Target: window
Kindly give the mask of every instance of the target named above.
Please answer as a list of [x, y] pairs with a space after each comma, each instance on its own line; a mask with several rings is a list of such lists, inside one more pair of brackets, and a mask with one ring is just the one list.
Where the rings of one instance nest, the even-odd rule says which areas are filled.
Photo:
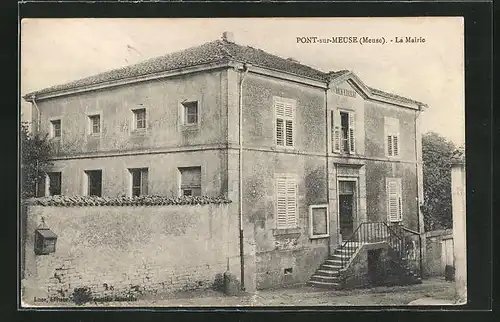
[[136, 196], [147, 195], [148, 193], [148, 169], [146, 168], [137, 168], [135, 169], [129, 169], [129, 171], [131, 175], [131, 194], [132, 196]]
[[48, 195], [50, 196], [57, 195], [61, 195], [61, 172], [49, 172], [48, 174], [47, 172], [48, 184]]
[[179, 168], [180, 176], [180, 185], [181, 195], [186, 196], [201, 196], [201, 167], [187, 167], [183, 168]]
[[309, 208], [310, 237], [311, 238], [320, 238], [329, 236], [329, 230], [328, 209], [328, 205], [311, 205]]
[[291, 176], [280, 176], [276, 178], [276, 197], [277, 202], [276, 215], [277, 229], [281, 229], [296, 228], [298, 224], [297, 219], [297, 190], [296, 179]]
[[45, 174], [42, 175], [37, 178], [36, 197], [44, 197], [46, 194], [46, 181], [47, 179]]
[[402, 209], [402, 195], [401, 178], [386, 178], [386, 186], [388, 214], [388, 222], [398, 222], [402, 221], [403, 214]]
[[184, 110], [184, 124], [186, 125], [197, 124], [199, 120], [198, 115], [198, 104], [197, 100], [192, 102], [188, 102], [182, 103]]
[[399, 123], [399, 119], [386, 117], [384, 120], [385, 146], [386, 156], [393, 157], [399, 156], [400, 152], [399, 141], [400, 143]]
[[133, 109], [134, 118], [134, 122], [135, 130], [142, 130], [146, 129], [146, 109], [135, 109], [134, 111]]
[[285, 99], [281, 98], [274, 98], [274, 106], [276, 118], [276, 143], [278, 146], [293, 147], [294, 145], [294, 140], [295, 114], [296, 104], [294, 100]]
[[99, 134], [101, 130], [100, 123], [100, 115], [91, 115], [93, 116], [89, 116], [89, 123], [90, 134]]
[[355, 143], [356, 139], [355, 132], [355, 113], [353, 112], [341, 111], [337, 110], [335, 111], [331, 111], [332, 139], [332, 151], [339, 153], [355, 153]]
[[60, 138], [61, 136], [61, 121], [60, 119], [58, 120], [52, 120], [51, 123], [51, 136], [54, 138]]
[[85, 173], [87, 177], [87, 195], [92, 196], [98, 196], [100, 197], [102, 193], [102, 171], [100, 170], [91, 170], [89, 171], [85, 171]]

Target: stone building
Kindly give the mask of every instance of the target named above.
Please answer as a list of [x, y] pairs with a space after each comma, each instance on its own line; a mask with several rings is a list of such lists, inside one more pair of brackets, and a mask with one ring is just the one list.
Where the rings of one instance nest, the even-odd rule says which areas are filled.
[[[418, 206], [422, 198], [421, 144], [418, 115], [426, 108], [426, 104], [370, 87], [349, 70], [323, 72], [289, 58], [282, 58], [259, 49], [237, 44], [230, 33], [224, 33], [222, 39], [66, 84], [48, 88], [23, 96], [32, 103], [34, 131], [50, 134], [54, 149], [54, 156], [45, 181], [39, 183], [39, 194], [119, 196], [124, 194], [132, 196], [145, 194], [171, 196], [185, 195], [224, 196], [231, 201], [232, 216], [240, 222], [240, 238], [233, 242], [241, 244], [240, 269], [235, 275], [242, 278], [244, 288], [250, 290], [308, 281], [314, 274], [313, 285], [338, 286], [336, 275], [345, 266], [338, 263], [343, 256], [335, 253], [350, 239], [362, 245], [365, 241], [359, 232], [366, 228], [365, 223], [380, 223], [370, 227], [390, 233], [387, 227], [403, 228], [418, 236], [422, 222]], [[325, 272], [314, 273], [330, 259]]]

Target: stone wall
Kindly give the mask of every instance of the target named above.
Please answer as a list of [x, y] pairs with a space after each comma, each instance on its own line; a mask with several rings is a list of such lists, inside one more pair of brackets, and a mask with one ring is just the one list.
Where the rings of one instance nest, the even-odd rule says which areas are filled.
[[442, 244], [443, 240], [448, 239], [452, 239], [453, 237], [451, 228], [446, 230], [440, 230], [430, 231], [425, 233], [426, 245], [424, 250], [426, 256], [424, 256], [424, 274], [427, 276], [444, 276], [444, 269], [442, 261], [443, 254], [442, 253]]
[[[232, 204], [207, 204], [203, 205], [129, 206], [62, 207], [50, 206], [30, 206], [27, 210], [25, 245], [25, 274], [23, 298], [25, 304], [31, 305], [37, 300], [71, 300], [78, 288], [89, 289], [94, 299], [111, 299], [135, 297], [145, 294], [171, 293], [177, 291], [210, 288], [227, 269], [230, 261], [229, 271], [239, 277], [239, 259], [237, 219]], [[41, 220], [43, 216], [48, 227], [58, 236], [55, 253], [44, 255], [34, 255], [34, 233]]]

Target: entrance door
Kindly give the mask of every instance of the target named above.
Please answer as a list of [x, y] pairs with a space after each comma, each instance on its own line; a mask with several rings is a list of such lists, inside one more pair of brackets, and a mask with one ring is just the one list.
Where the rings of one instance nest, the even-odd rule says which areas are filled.
[[351, 237], [355, 229], [354, 225], [355, 209], [355, 181], [339, 181], [339, 224], [341, 239], [345, 241]]

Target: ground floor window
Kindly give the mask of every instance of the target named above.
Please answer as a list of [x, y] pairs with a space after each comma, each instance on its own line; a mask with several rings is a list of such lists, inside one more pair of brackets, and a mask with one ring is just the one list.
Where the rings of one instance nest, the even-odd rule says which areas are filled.
[[50, 196], [57, 195], [61, 195], [61, 189], [62, 177], [61, 172], [49, 172], [47, 173], [48, 183], [48, 195]]
[[201, 167], [183, 167], [179, 168], [180, 176], [180, 189], [181, 195], [186, 196], [201, 196]]
[[101, 197], [102, 195], [102, 170], [87, 170], [89, 171], [85, 171], [85, 173], [87, 177], [87, 195], [92, 196], [97, 196]]
[[148, 193], [148, 169], [146, 168], [136, 168], [134, 169], [129, 169], [129, 171], [131, 175], [131, 194], [132, 196], [136, 196], [147, 195]]

